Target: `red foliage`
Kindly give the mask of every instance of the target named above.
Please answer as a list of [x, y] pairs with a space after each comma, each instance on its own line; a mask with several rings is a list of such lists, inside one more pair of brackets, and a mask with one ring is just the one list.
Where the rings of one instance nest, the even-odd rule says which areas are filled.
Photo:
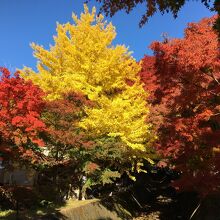
[[160, 81], [157, 75], [156, 74], [156, 70], [155, 66], [156, 62], [156, 58], [151, 56], [145, 56], [142, 60], [142, 69], [140, 73], [140, 75], [141, 79], [144, 84], [144, 88], [149, 94], [148, 101], [152, 104], [150, 107], [151, 117], [147, 118], [147, 122], [154, 124], [155, 131], [156, 130], [164, 123], [164, 119], [163, 114], [164, 116], [167, 112], [166, 102], [162, 99], [164, 99], [163, 91], [161, 89], [160, 85]]
[[77, 93], [72, 92], [64, 95], [63, 99], [51, 101], [46, 103], [44, 114], [44, 120], [48, 128], [47, 131], [48, 141], [53, 143], [55, 145], [59, 146], [59, 150], [64, 153], [68, 153], [68, 149], [70, 149], [74, 146], [75, 147], [82, 147], [88, 149], [93, 146], [93, 141], [86, 141], [86, 136], [84, 132], [79, 128], [78, 124], [81, 119], [85, 114], [84, 108], [87, 106], [92, 105], [91, 101], [88, 100], [84, 95]]
[[28, 152], [31, 151], [31, 146], [35, 145], [40, 146], [44, 145], [43, 141], [39, 137], [39, 133], [45, 130], [45, 126], [44, 122], [40, 118], [42, 110], [44, 106], [43, 96], [44, 94], [41, 89], [34, 85], [33, 85], [31, 81], [25, 81], [20, 77], [18, 72], [15, 73], [13, 77], [10, 77], [10, 72], [5, 68], [0, 67], [2, 74], [0, 82], [0, 137], [3, 143], [7, 143], [12, 145], [16, 145], [18, 150], [22, 152], [22, 154], [27, 151], [26, 149], [30, 148]]
[[[220, 113], [219, 109], [220, 101], [220, 68], [219, 47], [217, 34], [212, 29], [215, 17], [204, 19], [198, 23], [190, 23], [186, 29], [184, 39], [165, 40], [164, 42], [154, 42], [151, 46], [155, 54], [154, 58], [145, 57], [143, 60], [143, 70], [141, 75], [147, 89], [152, 88], [152, 99], [153, 109], [158, 108], [163, 123], [154, 120], [156, 116], [151, 118], [157, 129], [159, 136], [157, 144], [158, 151], [175, 163], [176, 168], [183, 171], [183, 175], [179, 182], [179, 186], [184, 187], [194, 188], [204, 193], [208, 193], [207, 187], [210, 190], [215, 190], [220, 182], [220, 177], [219, 173], [220, 167], [220, 156], [219, 152], [220, 148]], [[151, 74], [154, 78], [154, 83], [148, 79]], [[154, 63], [147, 62], [150, 59], [155, 59]], [[148, 69], [151, 64], [151, 70]]]
[[93, 162], [88, 162], [85, 167], [84, 169], [87, 174], [91, 174], [98, 170], [99, 169], [100, 169], [99, 165]]

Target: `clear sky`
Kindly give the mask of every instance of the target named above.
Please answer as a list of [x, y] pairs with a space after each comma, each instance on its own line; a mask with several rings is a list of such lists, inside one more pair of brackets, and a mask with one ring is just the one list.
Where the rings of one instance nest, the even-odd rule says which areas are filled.
[[[0, 66], [4, 66], [13, 71], [17, 68], [21, 68], [25, 65], [34, 68], [36, 65], [36, 60], [32, 54], [32, 50], [29, 43], [34, 42], [48, 48], [50, 44], [53, 44], [53, 37], [56, 33], [56, 22], [63, 23], [72, 22], [71, 14], [74, 12], [78, 15], [83, 11], [83, 4], [84, 0], [0, 0]], [[113, 25], [116, 26], [117, 36], [113, 44], [123, 44], [129, 47], [137, 61], [139, 60], [146, 54], [152, 54], [148, 47], [153, 40], [161, 40], [162, 33], [166, 33], [171, 37], [182, 37], [184, 29], [188, 22], [197, 21], [204, 17], [208, 17], [213, 14], [199, 2], [195, 1], [189, 1], [181, 10], [177, 19], [175, 19], [169, 14], [162, 15], [158, 14], [154, 15], [144, 27], [140, 29], [138, 23], [144, 11], [144, 6], [137, 7], [132, 13], [128, 15], [124, 12], [117, 13], [113, 18], [107, 18], [108, 21], [112, 21]], [[99, 8], [99, 5], [93, 0], [89, 4], [90, 9], [94, 5]]]

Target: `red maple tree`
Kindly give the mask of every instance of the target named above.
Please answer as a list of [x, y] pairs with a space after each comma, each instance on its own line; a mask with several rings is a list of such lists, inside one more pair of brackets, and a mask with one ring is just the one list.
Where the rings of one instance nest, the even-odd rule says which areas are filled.
[[91, 106], [92, 102], [87, 99], [83, 94], [72, 92], [63, 95], [62, 99], [55, 100], [46, 102], [45, 109], [44, 108], [43, 118], [42, 118], [47, 126], [46, 139], [47, 143], [57, 150], [57, 154], [62, 155], [68, 154], [70, 149], [75, 148], [87, 148], [91, 147], [92, 143], [91, 141], [86, 141], [87, 136], [83, 130], [79, 128], [78, 124], [82, 117], [85, 117], [85, 112], [84, 110], [85, 106]]
[[19, 152], [24, 156], [31, 156], [36, 148], [45, 144], [39, 136], [40, 132], [45, 131], [45, 125], [41, 118], [41, 113], [44, 107], [44, 103], [43, 98], [44, 94], [42, 90], [37, 86], [33, 85], [31, 81], [25, 81], [20, 77], [18, 71], [12, 77], [8, 69], [1, 67], [0, 70], [2, 73], [0, 80], [0, 127], [1, 151], [7, 150], [3, 148], [12, 148], [14, 145], [13, 151]]
[[[145, 57], [143, 60], [143, 70], [141, 75], [147, 89], [151, 91], [152, 110], [159, 109], [151, 119], [157, 129], [159, 137], [157, 144], [158, 151], [175, 164], [176, 169], [183, 171], [182, 177], [175, 183], [182, 187], [191, 189], [195, 189], [205, 194], [210, 190], [214, 190], [218, 189], [220, 178], [219, 172], [220, 168], [220, 141], [219, 137], [220, 133], [220, 68], [219, 45], [217, 33], [214, 32], [212, 27], [216, 17], [202, 19], [199, 23], [190, 23], [185, 31], [185, 35], [183, 39], [165, 39], [164, 42], [154, 42], [151, 46], [155, 55], [154, 57]], [[161, 120], [157, 120], [159, 114]]]

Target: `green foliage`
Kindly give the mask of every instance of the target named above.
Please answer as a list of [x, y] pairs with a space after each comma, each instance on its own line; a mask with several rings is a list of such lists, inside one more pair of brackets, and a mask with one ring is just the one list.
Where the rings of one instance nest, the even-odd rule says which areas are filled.
[[103, 185], [105, 184], [109, 184], [113, 183], [113, 179], [114, 180], [121, 177], [121, 174], [117, 171], [112, 171], [108, 169], [105, 169], [102, 174], [101, 177], [101, 183], [102, 181]]

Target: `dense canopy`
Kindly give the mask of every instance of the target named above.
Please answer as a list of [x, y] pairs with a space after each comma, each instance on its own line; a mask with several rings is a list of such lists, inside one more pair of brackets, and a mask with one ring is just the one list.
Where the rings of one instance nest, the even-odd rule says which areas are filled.
[[79, 126], [85, 129], [92, 138], [96, 138], [104, 135], [121, 138], [129, 147], [140, 150], [149, 150], [155, 135], [151, 131], [151, 125], [147, 124], [145, 120], [149, 113], [146, 102], [147, 94], [144, 90], [139, 78], [138, 73], [141, 67], [132, 57], [125, 46], [118, 45], [114, 46], [111, 44], [116, 35], [115, 30], [111, 23], [107, 25], [102, 16], [96, 16], [94, 7], [91, 14], [88, 9], [85, 5], [85, 12], [79, 19], [73, 14], [74, 25], [68, 23], [63, 25], [58, 24], [55, 40], [55, 45], [51, 47], [49, 51], [37, 45], [33, 44], [34, 52], [39, 61], [37, 67], [39, 72], [35, 73], [32, 69], [26, 68], [22, 71], [22, 76], [26, 79], [30, 79], [47, 93], [47, 100], [61, 99], [64, 92], [73, 91], [80, 92], [89, 98], [94, 104], [92, 108], [88, 107], [85, 109], [86, 115], [79, 123]]
[[220, 163], [219, 159], [220, 143], [218, 138], [220, 130], [219, 122], [219, 111], [220, 67], [218, 38], [212, 27], [216, 17], [202, 19], [199, 23], [190, 23], [185, 31], [185, 35], [183, 39], [165, 39], [164, 42], [154, 42], [151, 46], [155, 54], [154, 58], [145, 57], [143, 60], [143, 71], [141, 74], [142, 78], [146, 85], [145, 88], [151, 88], [152, 94], [153, 112], [154, 118], [153, 122], [158, 130], [159, 139], [157, 143], [158, 149], [160, 151], [173, 162], [176, 168], [183, 171], [183, 175], [179, 182], [184, 186], [190, 189], [194, 188], [205, 193], [209, 193], [204, 189], [215, 190], [218, 188]]
[[[104, 20], [104, 16], [97, 14], [95, 8], [90, 12], [86, 4], [79, 18], [73, 13], [73, 23], [57, 24], [56, 34], [53, 45], [46, 49], [42, 46], [32, 43], [34, 55], [38, 60], [36, 70], [26, 67], [12, 75], [7, 68], [0, 67], [0, 179], [9, 176], [8, 181], [16, 186], [11, 174], [27, 167], [37, 170], [36, 190], [41, 194], [51, 194], [40, 201], [64, 201], [76, 194], [74, 190], [78, 189], [78, 199], [82, 199], [83, 195], [101, 195], [105, 189], [108, 198], [128, 194], [142, 212], [148, 202], [141, 206], [145, 198], [139, 202], [136, 198], [141, 194], [145, 197], [155, 197], [155, 202], [163, 190], [173, 195], [173, 189], [169, 188], [172, 179], [172, 185], [183, 190], [193, 190], [203, 195], [219, 191], [220, 175], [220, 72], [219, 35], [213, 28], [219, 15], [203, 19], [197, 23], [188, 23], [182, 39], [174, 39], [166, 37], [160, 42], [153, 42], [150, 46], [153, 52], [152, 56], [146, 55], [139, 63], [133, 58], [130, 51], [123, 45], [115, 45], [113, 42], [116, 36], [116, 31], [113, 25]], [[96, 0], [102, 3], [102, 10], [111, 15], [124, 8], [129, 13], [138, 3], [146, 4], [147, 10], [141, 21], [141, 26], [158, 10], [163, 13], [171, 11], [175, 17], [186, 1], [134, 0]], [[211, 1], [201, 0], [209, 8]], [[217, 0], [213, 6], [218, 11]], [[6, 172], [2, 176], [1, 169]], [[17, 210], [20, 199], [16, 204]]]

